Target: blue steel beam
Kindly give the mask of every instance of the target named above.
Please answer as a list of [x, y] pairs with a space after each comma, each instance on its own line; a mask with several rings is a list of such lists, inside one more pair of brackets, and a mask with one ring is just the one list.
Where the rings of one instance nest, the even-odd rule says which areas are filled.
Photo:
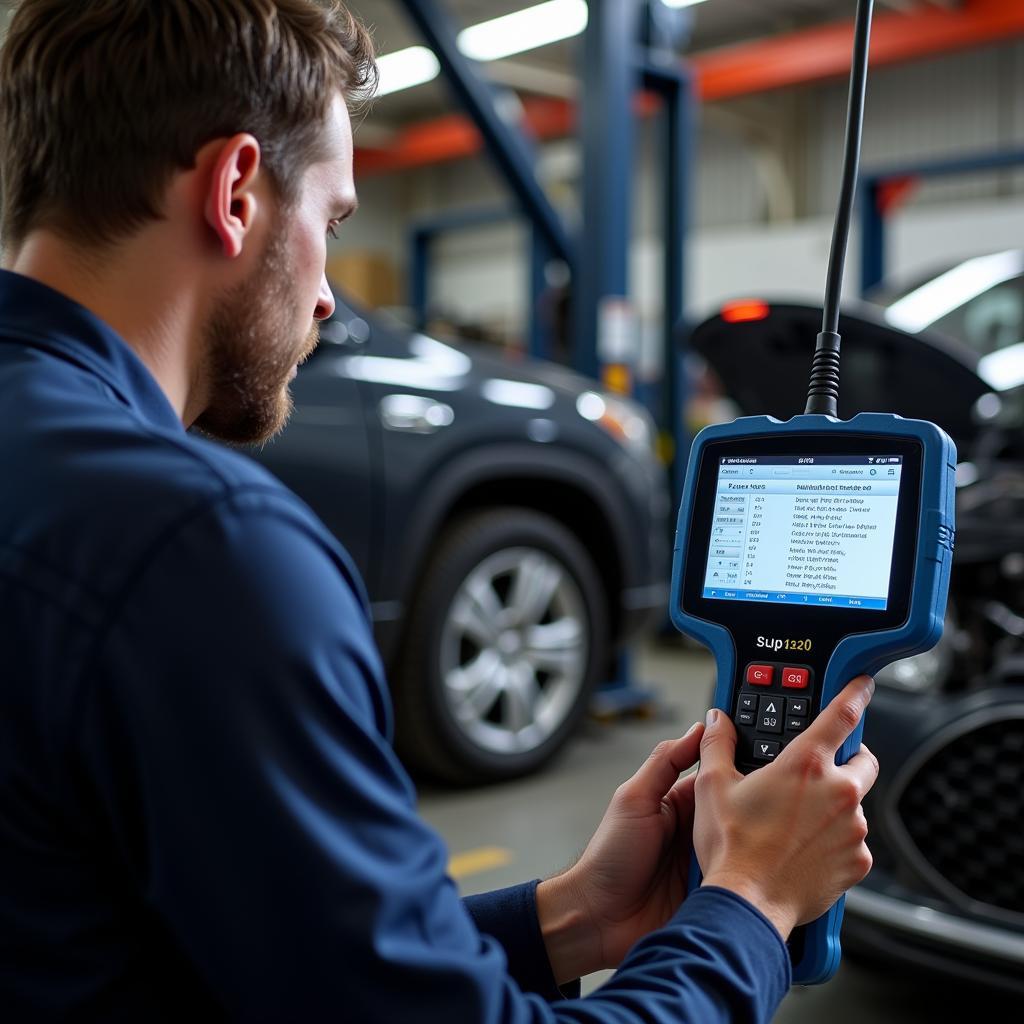
[[510, 205], [499, 205], [446, 212], [433, 217], [424, 218], [414, 223], [409, 233], [409, 303], [414, 312], [417, 329], [424, 330], [429, 316], [429, 281], [433, 242], [438, 235], [501, 223], [516, 218], [518, 209]]
[[[414, 223], [409, 233], [409, 304], [414, 312], [416, 328], [425, 331], [429, 318], [430, 273], [434, 249], [433, 244], [439, 236], [519, 219], [519, 209], [512, 204], [453, 211], [422, 219]], [[530, 317], [527, 327], [527, 350], [531, 357], [548, 359], [552, 354], [551, 329], [552, 303], [543, 301], [548, 292], [547, 268], [553, 257], [542, 233], [535, 226], [529, 233], [529, 255], [530, 269], [527, 298]]]
[[530, 320], [528, 328], [528, 352], [531, 357], [541, 359], [550, 359], [552, 355], [552, 319], [554, 314], [553, 301], [545, 301], [546, 296], [550, 299], [551, 293], [547, 279], [547, 268], [552, 259], [552, 255], [542, 233], [535, 228], [531, 233], [530, 250], [529, 296], [530, 300]]
[[687, 385], [684, 360], [688, 334], [686, 318], [687, 250], [692, 182], [692, 155], [696, 142], [696, 93], [693, 75], [685, 68], [674, 62], [645, 65], [643, 71], [644, 86], [662, 96], [664, 105], [661, 130], [664, 166], [663, 201], [665, 240], [663, 299], [664, 309], [663, 340], [663, 396], [661, 425], [672, 434], [671, 481], [675, 503], [680, 500], [691, 441], [686, 422]]
[[[640, 78], [641, 0], [590, 3], [588, 24], [583, 43], [582, 140], [583, 157], [582, 234], [573, 298], [575, 364], [579, 370], [592, 377], [601, 377], [602, 363], [610, 354], [602, 350], [602, 332], [611, 328], [612, 303], [629, 303], [629, 264], [635, 124], [633, 101]], [[654, 694], [634, 683], [630, 651], [620, 652], [617, 677], [597, 689], [592, 708], [598, 713], [619, 713], [652, 705]], [[613, 354], [613, 362], [635, 361], [636, 352]]]
[[639, 0], [617, 0], [613, 2], [591, 3], [583, 50], [582, 136], [583, 142], [583, 224], [576, 286], [574, 290], [574, 320], [575, 362], [578, 369], [591, 377], [600, 376], [601, 364], [599, 353], [603, 304], [609, 299], [629, 300], [628, 258], [631, 238], [632, 168], [634, 157], [634, 119], [632, 105], [638, 79], [637, 58], [641, 25]]
[[883, 281], [886, 273], [885, 228], [885, 219], [879, 204], [880, 185], [883, 179], [872, 178], [861, 182], [859, 189], [858, 203], [860, 211], [861, 231], [861, 247], [860, 251], [861, 273], [861, 292], [862, 298]]
[[440, 62], [450, 86], [484, 138], [487, 149], [527, 217], [543, 235], [546, 245], [560, 258], [570, 265], [574, 263], [574, 248], [564, 225], [536, 178], [531, 151], [522, 132], [502, 119], [496, 108], [492, 87], [477, 72], [474, 63], [463, 55], [456, 44], [456, 27], [436, 0], [401, 0], [402, 5]]
[[927, 178], [955, 176], [976, 172], [998, 170], [1024, 164], [1024, 149], [1013, 149], [974, 154], [964, 157], [957, 157], [877, 169], [870, 172], [867, 176], [869, 180], [890, 180], [896, 178], [918, 177]]
[[1024, 149], [1010, 149], [930, 161], [875, 170], [863, 176], [859, 195], [862, 242], [861, 251], [861, 294], [865, 295], [884, 280], [886, 271], [886, 217], [879, 204], [881, 189], [886, 182], [910, 178], [919, 179], [955, 176], [979, 172], [1000, 170], [1024, 165]]

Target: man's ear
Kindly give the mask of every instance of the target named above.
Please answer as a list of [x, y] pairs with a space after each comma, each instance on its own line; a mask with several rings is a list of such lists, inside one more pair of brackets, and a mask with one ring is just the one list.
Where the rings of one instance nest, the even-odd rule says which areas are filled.
[[224, 141], [214, 161], [204, 211], [206, 221], [219, 240], [225, 257], [236, 259], [242, 251], [245, 238], [252, 227], [259, 208], [259, 201], [254, 186], [261, 164], [261, 151], [259, 143], [252, 135], [242, 133]]

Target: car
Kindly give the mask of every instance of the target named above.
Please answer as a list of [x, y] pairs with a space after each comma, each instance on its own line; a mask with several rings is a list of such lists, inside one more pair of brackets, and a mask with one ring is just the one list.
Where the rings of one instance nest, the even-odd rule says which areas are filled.
[[[865, 880], [847, 894], [842, 943], [857, 958], [909, 970], [939, 973], [1024, 995], [1024, 387], [1022, 334], [1003, 329], [956, 337], [957, 323], [982, 323], [982, 314], [952, 309], [948, 291], [933, 292], [946, 308], [940, 315], [910, 331], [897, 327], [886, 306], [849, 303], [839, 324], [843, 340], [841, 415], [846, 419], [861, 411], [883, 411], [932, 420], [945, 428], [958, 443], [957, 534], [946, 630], [933, 650], [889, 666], [877, 675], [877, 688], [866, 720], [865, 739], [882, 765], [877, 783], [864, 801], [875, 865]], [[821, 307], [759, 299], [728, 304], [693, 330], [689, 344], [742, 414], [773, 414], [781, 418], [802, 412], [814, 341], [821, 324]], [[920, 284], [892, 297], [892, 303], [920, 291]], [[999, 307], [1005, 317], [1015, 317], [1005, 299]]]
[[982, 359], [1010, 349], [1010, 354], [987, 360], [988, 374], [995, 372], [993, 368], [1024, 363], [1016, 346], [1024, 342], [1024, 250], [1008, 250], [1000, 252], [980, 254], [942, 267], [899, 287], [880, 288], [869, 293], [869, 302], [879, 308], [886, 323], [914, 335], [927, 331], [931, 335], [940, 334], [965, 345]]
[[472, 784], [513, 778], [538, 769], [565, 744], [585, 715], [595, 687], [612, 677], [624, 644], [666, 607], [668, 570], [669, 506], [665, 469], [655, 456], [653, 424], [645, 409], [556, 364], [504, 358], [494, 350], [434, 338], [359, 308], [336, 288], [337, 310], [321, 327], [321, 344], [293, 381], [294, 413], [282, 434], [254, 455], [312, 508], [351, 554], [367, 586], [377, 640], [392, 688], [398, 752], [414, 771], [451, 783]]

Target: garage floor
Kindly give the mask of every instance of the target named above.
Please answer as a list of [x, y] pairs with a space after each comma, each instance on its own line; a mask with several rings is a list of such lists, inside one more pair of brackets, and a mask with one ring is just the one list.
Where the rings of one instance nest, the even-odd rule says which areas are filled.
[[[704, 714], [711, 691], [713, 665], [704, 654], [671, 642], [648, 645], [637, 658], [638, 678], [657, 695], [653, 715], [604, 723], [591, 721], [565, 754], [538, 776], [515, 783], [473, 791], [453, 792], [425, 789], [421, 792], [421, 813], [445, 837], [452, 854], [452, 872], [468, 894], [548, 875], [574, 860], [597, 824], [615, 787], [632, 773], [661, 739], [680, 734]], [[792, 990], [774, 1020], [780, 1024], [861, 1024], [866, 1019], [875, 1024], [941, 1024], [964, 1019], [964, 999], [976, 1011], [1005, 1014], [1015, 1020], [1020, 1011], [1007, 998], [987, 992], [955, 990], [946, 979], [907, 979], [845, 961], [834, 981], [820, 988]], [[584, 993], [598, 987], [609, 974], [601, 972], [584, 980]]]

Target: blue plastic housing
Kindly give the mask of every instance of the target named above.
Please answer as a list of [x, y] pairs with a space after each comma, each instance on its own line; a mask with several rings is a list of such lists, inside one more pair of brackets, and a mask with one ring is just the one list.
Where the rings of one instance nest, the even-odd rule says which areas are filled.
[[[683, 583], [693, 504], [703, 448], [713, 441], [829, 433], [858, 433], [917, 439], [923, 446], [917, 549], [908, 617], [902, 626], [885, 631], [847, 636], [839, 643], [829, 659], [823, 682], [821, 706], [828, 704], [849, 680], [861, 674], [874, 674], [889, 663], [930, 649], [941, 638], [953, 556], [956, 447], [947, 434], [930, 422], [904, 419], [893, 414], [863, 413], [846, 422], [821, 415], [801, 415], [784, 422], [768, 416], [744, 418], [703, 429], [693, 442], [678, 516], [673, 563], [670, 612], [673, 624], [682, 632], [700, 641], [713, 652], [718, 670], [714, 706], [730, 714], [736, 658], [732, 635], [723, 625], [685, 613], [682, 607]], [[809, 985], [824, 983], [836, 973], [841, 957], [840, 933], [845, 896], [820, 918], [805, 927], [804, 955], [793, 966], [793, 984]], [[846, 763], [860, 747], [864, 721], [837, 752], [836, 764]], [[698, 887], [702, 877], [694, 859], [690, 889]], [[697, 571], [704, 572], [703, 559]]]

